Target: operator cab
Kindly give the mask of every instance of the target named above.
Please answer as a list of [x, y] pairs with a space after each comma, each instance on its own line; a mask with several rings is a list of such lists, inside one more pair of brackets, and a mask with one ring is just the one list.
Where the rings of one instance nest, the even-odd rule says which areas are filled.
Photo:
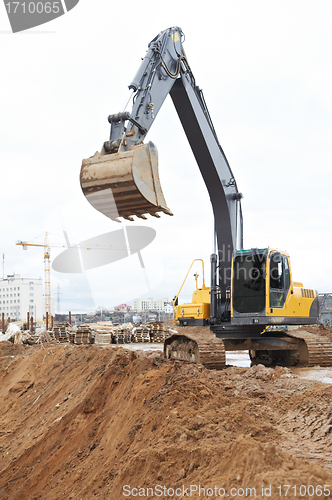
[[237, 251], [233, 261], [232, 271], [231, 322], [235, 324], [248, 324], [252, 323], [269, 325], [274, 324], [305, 324], [317, 322], [318, 310], [316, 300], [317, 294], [315, 290], [304, 289], [302, 283], [292, 282], [289, 254], [273, 249], [265, 249], [254, 249]]

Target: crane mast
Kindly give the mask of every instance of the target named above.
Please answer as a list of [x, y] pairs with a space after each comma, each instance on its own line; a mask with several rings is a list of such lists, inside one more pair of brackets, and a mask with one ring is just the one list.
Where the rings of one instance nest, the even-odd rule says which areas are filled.
[[44, 245], [45, 249], [44, 254], [44, 266], [45, 288], [45, 316], [49, 315], [48, 316], [48, 318], [51, 318], [51, 294], [50, 271], [50, 245], [47, 231], [45, 234]]

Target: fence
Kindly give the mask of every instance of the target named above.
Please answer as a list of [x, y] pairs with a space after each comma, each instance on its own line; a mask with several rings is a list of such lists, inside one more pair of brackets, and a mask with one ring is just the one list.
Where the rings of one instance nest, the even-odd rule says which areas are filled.
[[319, 293], [320, 315], [319, 319], [321, 323], [325, 326], [332, 326], [332, 293], [321, 293], [320, 295]]

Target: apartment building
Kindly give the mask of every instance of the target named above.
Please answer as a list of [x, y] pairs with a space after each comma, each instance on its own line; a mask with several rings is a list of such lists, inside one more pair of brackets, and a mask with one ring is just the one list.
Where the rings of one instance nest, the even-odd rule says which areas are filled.
[[44, 303], [43, 298], [43, 283], [41, 278], [35, 279], [22, 277], [18, 274], [7, 275], [8, 278], [0, 280], [0, 315], [4, 312], [5, 318], [10, 317], [11, 321], [25, 320], [28, 312], [33, 316], [34, 320], [38, 322], [43, 320]]
[[138, 312], [142, 312], [151, 310], [152, 311], [168, 312], [168, 305], [172, 304], [172, 300], [168, 298], [157, 299], [151, 298], [147, 298], [145, 299], [135, 299], [133, 302], [133, 311]]

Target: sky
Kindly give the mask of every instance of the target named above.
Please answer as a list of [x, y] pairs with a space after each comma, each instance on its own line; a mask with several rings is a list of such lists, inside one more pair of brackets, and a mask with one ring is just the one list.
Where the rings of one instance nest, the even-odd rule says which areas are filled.
[[[331, 226], [332, 220], [332, 70], [332, 5], [330, 1], [284, 0], [207, 0], [197, 9], [192, 1], [171, 1], [150, 7], [128, 0], [123, 8], [109, 0], [81, 0], [70, 12], [48, 23], [26, 31], [12, 34], [4, 5], [0, 5], [1, 76], [0, 83], [0, 148], [1, 182], [0, 254], [5, 254], [5, 275], [15, 273], [25, 277], [43, 277], [43, 248], [30, 246], [26, 251], [14, 244], [19, 240], [43, 244], [45, 231], [49, 233], [52, 261], [65, 249], [65, 231], [71, 245], [121, 229], [122, 225], [106, 218], [87, 202], [80, 188], [79, 175], [82, 159], [92, 156], [109, 137], [108, 115], [122, 111], [129, 95], [128, 88], [152, 39], [161, 31], [171, 26], [180, 26], [185, 34], [184, 49], [198, 86], [203, 90], [213, 123], [243, 197], [244, 247], [273, 247], [290, 253], [293, 279], [321, 292], [332, 292]], [[172, 103], [168, 96], [147, 137], [158, 147], [161, 184], [168, 206], [175, 215], [125, 224], [152, 228], [157, 236], [142, 250], [143, 270], [137, 253], [83, 273], [61, 273], [52, 269], [51, 284], [54, 301], [60, 290], [60, 312], [98, 307], [110, 307], [142, 297], [173, 297], [178, 291], [193, 259], [204, 258], [206, 279], [209, 283], [209, 262], [213, 247], [213, 217], [208, 194]], [[199, 265], [195, 264], [180, 298], [188, 302], [194, 287], [194, 271], [202, 275]]]

